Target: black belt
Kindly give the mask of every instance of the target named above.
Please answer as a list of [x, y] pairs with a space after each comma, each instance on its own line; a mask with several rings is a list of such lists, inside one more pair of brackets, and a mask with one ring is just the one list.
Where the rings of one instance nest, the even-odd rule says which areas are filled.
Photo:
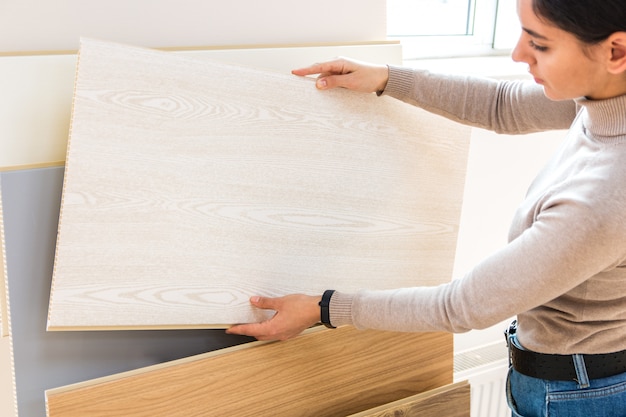
[[[515, 333], [515, 325], [513, 323], [507, 332], [507, 342], [509, 346], [509, 354], [512, 367], [521, 374], [532, 377], [545, 380], [576, 381], [577, 377], [573, 355], [544, 354], [526, 350], [516, 344], [515, 340], [510, 341], [509, 336]], [[605, 354], [582, 354], [589, 379], [605, 378], [626, 372], [626, 350], [618, 352]]]

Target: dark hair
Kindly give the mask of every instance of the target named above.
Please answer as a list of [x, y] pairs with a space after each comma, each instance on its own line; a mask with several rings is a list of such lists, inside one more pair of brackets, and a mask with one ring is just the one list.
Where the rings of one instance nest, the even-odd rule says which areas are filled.
[[559, 28], [572, 34], [585, 44], [596, 44], [606, 39], [613, 33], [626, 30], [626, 0], [533, 0], [533, 10], [538, 17], [545, 19]]

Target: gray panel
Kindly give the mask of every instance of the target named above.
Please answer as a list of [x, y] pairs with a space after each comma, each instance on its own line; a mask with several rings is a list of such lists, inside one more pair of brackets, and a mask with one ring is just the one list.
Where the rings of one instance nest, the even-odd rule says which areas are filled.
[[45, 403], [44, 390], [193, 355], [246, 342], [252, 339], [227, 335], [221, 330], [123, 331], [95, 332], [45, 332], [63, 178], [63, 167], [0, 173], [5, 232], [7, 273], [9, 285], [18, 408], [19, 417], [45, 417]]

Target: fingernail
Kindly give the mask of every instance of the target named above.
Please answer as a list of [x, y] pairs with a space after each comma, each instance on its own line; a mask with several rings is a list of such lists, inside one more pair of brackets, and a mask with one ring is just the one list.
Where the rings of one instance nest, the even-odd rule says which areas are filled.
[[250, 301], [253, 303], [258, 303], [260, 301], [260, 297], [258, 296], [254, 296], [250, 298]]
[[319, 79], [318, 81], [317, 79], [316, 85], [318, 89], [323, 89], [327, 87], [327, 80], [323, 79]]

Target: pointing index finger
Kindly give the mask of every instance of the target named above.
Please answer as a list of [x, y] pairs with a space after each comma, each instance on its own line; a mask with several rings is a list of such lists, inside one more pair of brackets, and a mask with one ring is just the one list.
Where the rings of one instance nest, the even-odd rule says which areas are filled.
[[345, 73], [345, 66], [342, 60], [331, 61], [322, 63], [318, 63], [302, 68], [292, 70], [292, 74], [302, 76], [313, 75], [317, 74], [324, 75], [337, 74], [341, 74]]
[[292, 74], [300, 76], [305, 76], [309, 75], [320, 74], [322, 71], [321, 66], [322, 68], [322, 64], [315, 64], [308, 67], [301, 68], [292, 70]]

